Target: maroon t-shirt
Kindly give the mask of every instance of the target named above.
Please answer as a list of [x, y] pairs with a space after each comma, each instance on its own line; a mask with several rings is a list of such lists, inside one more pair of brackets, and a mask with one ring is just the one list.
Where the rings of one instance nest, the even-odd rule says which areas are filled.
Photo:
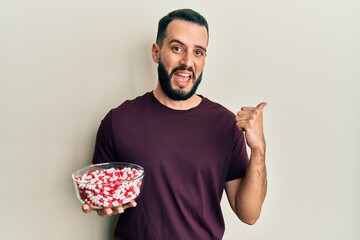
[[243, 133], [236, 127], [234, 114], [220, 105], [204, 97], [198, 106], [189, 110], [176, 110], [168, 108], [157, 101], [151, 91], [142, 96], [125, 102], [117, 108], [110, 111], [103, 120], [99, 128], [96, 141], [93, 163], [118, 161], [135, 163], [144, 167], [145, 171], [144, 184], [140, 195], [137, 200], [137, 207], [128, 209], [120, 215], [115, 232], [115, 239], [134, 240], [173, 240], [177, 239], [184, 240], [194, 239], [198, 240], [221, 239], [224, 232], [224, 223], [220, 203], [226, 181], [244, 177], [248, 163], [248, 157]]

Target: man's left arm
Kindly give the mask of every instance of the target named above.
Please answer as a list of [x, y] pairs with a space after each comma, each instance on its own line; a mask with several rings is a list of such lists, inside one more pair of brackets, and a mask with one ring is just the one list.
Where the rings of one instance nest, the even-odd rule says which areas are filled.
[[232, 180], [227, 182], [225, 188], [228, 199], [231, 207], [241, 221], [250, 225], [255, 224], [260, 215], [262, 206], [266, 195], [267, 187], [267, 177], [265, 159], [266, 146], [263, 129], [263, 110], [267, 103], [261, 103], [256, 107], [244, 107], [237, 113], [236, 122], [237, 126], [245, 132], [245, 137], [247, 144], [251, 149], [251, 153], [248, 168], [244, 178]]

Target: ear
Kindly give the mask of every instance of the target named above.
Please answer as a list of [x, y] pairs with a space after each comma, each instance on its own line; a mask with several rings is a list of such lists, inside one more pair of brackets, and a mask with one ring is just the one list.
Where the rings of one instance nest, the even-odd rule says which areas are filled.
[[154, 43], [152, 46], [152, 57], [155, 63], [159, 63], [160, 51], [160, 46], [158, 44]]

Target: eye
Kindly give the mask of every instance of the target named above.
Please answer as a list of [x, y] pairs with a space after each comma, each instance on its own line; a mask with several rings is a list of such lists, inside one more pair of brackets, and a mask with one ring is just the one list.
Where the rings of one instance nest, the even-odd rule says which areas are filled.
[[172, 50], [176, 53], [180, 53], [184, 51], [180, 46], [175, 46], [171, 48], [173, 49]]
[[205, 56], [205, 52], [202, 50], [195, 50], [195, 54], [197, 57], [201, 57]]

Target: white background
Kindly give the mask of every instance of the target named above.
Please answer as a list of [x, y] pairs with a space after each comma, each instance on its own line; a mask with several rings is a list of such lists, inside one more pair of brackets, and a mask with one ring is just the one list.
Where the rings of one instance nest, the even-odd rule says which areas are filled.
[[0, 0], [0, 133], [1, 185], [0, 239], [73, 240], [111, 239], [114, 219], [99, 217], [95, 214], [83, 214], [74, 193], [71, 177], [73, 171], [90, 163], [97, 129], [101, 120], [109, 109], [156, 87], [156, 66], [150, 56], [151, 45], [155, 40], [158, 20], [171, 10], [188, 7], [195, 9], [206, 17], [210, 25], [210, 42], [203, 80], [198, 92], [236, 112], [241, 106], [254, 105], [262, 101], [268, 102], [265, 112], [265, 128], [268, 147], [267, 160], [269, 187], [261, 218], [255, 226], [248, 226], [240, 222], [231, 211], [225, 197], [223, 202], [226, 230], [224, 239], [267, 239], [286, 240], [323, 239], [332, 240], [343, 239], [360, 240], [360, 126], [360, 2], [356, 0], [334, 0], [212, 1], [169, 1], [73, 0], [69, 1], [21, 0]]

